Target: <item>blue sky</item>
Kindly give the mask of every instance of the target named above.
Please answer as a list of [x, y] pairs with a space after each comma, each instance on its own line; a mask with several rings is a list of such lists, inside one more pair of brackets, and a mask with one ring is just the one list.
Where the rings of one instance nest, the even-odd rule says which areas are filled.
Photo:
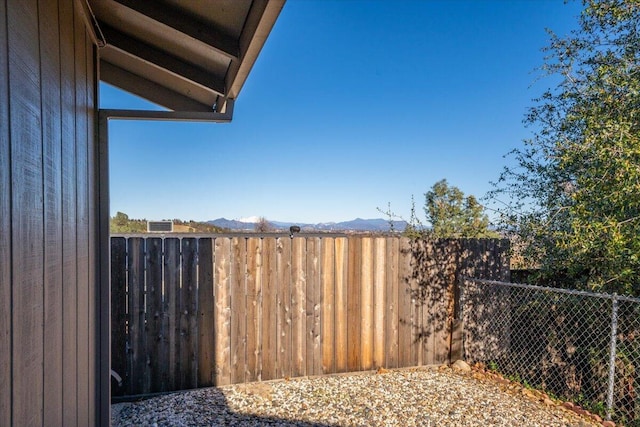
[[[268, 219], [306, 223], [384, 217], [376, 208], [390, 208], [408, 218], [412, 194], [421, 208], [424, 193], [442, 177], [468, 194], [483, 197], [508, 160], [502, 157], [531, 134], [522, 122], [531, 101], [554, 82], [548, 79], [536, 81], [548, 39], [545, 27], [563, 35], [575, 26], [581, 3], [558, 0], [456, 0], [442, 1], [288, 0], [236, 103], [233, 122], [229, 124], [113, 121], [110, 126], [111, 213], [126, 212], [131, 218], [161, 219], [174, 218], [201, 220], [263, 216]], [[100, 95], [102, 108], [154, 108], [150, 104], [103, 84]]]

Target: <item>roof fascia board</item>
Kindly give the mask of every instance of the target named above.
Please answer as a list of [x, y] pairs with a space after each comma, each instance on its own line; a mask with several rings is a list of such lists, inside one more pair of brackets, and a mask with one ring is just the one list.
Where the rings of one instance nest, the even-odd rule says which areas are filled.
[[101, 32], [98, 22], [87, 0], [75, 0], [76, 7], [81, 15], [90, 38], [92, 40], [93, 44], [99, 47], [103, 47], [105, 44], [104, 37]]
[[179, 111], [213, 112], [213, 106], [200, 103], [173, 90], [157, 83], [151, 81], [143, 77], [125, 70], [102, 59], [100, 62], [100, 79], [105, 82], [148, 100], [156, 104], [169, 109]]
[[135, 0], [114, 0], [118, 3], [141, 14], [149, 17], [162, 24], [188, 36], [214, 50], [232, 60], [237, 60], [239, 56], [239, 47], [237, 42], [231, 37], [211, 27], [202, 24], [174, 9], [160, 4], [156, 2]]
[[218, 94], [224, 96], [226, 92], [224, 82], [214, 76], [201, 68], [185, 63], [185, 62], [149, 45], [131, 37], [101, 22], [100, 26], [107, 42], [106, 48], [115, 49], [129, 55], [131, 55], [156, 66], [164, 69], [180, 77], [185, 78]]
[[242, 32], [240, 38], [240, 62], [233, 61], [227, 74], [226, 81], [229, 89], [228, 94], [229, 98], [236, 99], [248, 76], [264, 44], [284, 5], [285, 0], [254, 0], [248, 15]]
[[225, 113], [209, 112], [179, 111], [162, 111], [140, 110], [100, 109], [100, 115], [109, 119], [132, 120], [174, 121], [204, 122], [227, 123], [231, 122], [233, 114], [233, 100], [227, 100], [227, 109]]

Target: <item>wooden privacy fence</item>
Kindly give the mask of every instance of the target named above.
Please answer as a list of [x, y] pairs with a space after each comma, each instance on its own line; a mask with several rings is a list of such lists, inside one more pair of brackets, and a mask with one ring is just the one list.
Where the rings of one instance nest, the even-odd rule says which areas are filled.
[[412, 241], [406, 238], [363, 236], [333, 237], [303, 236], [229, 236], [209, 237], [111, 237], [112, 369], [123, 378], [122, 386], [112, 385], [112, 395], [131, 395], [311, 375], [446, 363], [451, 358], [456, 292], [456, 278], [459, 274], [503, 280], [508, 273], [507, 244], [499, 240], [468, 240]]

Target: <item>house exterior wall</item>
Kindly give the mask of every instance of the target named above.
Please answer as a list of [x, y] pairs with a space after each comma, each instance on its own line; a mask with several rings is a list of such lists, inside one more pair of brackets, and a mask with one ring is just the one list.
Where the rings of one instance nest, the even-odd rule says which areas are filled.
[[96, 49], [85, 27], [79, 0], [0, 0], [0, 426], [45, 425], [85, 426], [98, 424], [99, 403], [98, 368], [98, 299], [97, 166], [96, 118], [97, 90]]

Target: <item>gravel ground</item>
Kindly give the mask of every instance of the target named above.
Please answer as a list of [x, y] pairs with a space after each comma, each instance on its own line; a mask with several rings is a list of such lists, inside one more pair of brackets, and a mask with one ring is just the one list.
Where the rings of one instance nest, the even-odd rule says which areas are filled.
[[559, 403], [553, 402], [544, 394], [528, 390], [490, 373], [475, 371], [464, 372], [446, 367], [431, 367], [306, 378], [209, 388], [169, 394], [133, 403], [112, 404], [112, 420], [114, 426], [305, 426], [309, 427], [334, 426], [520, 426], [572, 426], [581, 427], [602, 425], [588, 414], [578, 414]]

